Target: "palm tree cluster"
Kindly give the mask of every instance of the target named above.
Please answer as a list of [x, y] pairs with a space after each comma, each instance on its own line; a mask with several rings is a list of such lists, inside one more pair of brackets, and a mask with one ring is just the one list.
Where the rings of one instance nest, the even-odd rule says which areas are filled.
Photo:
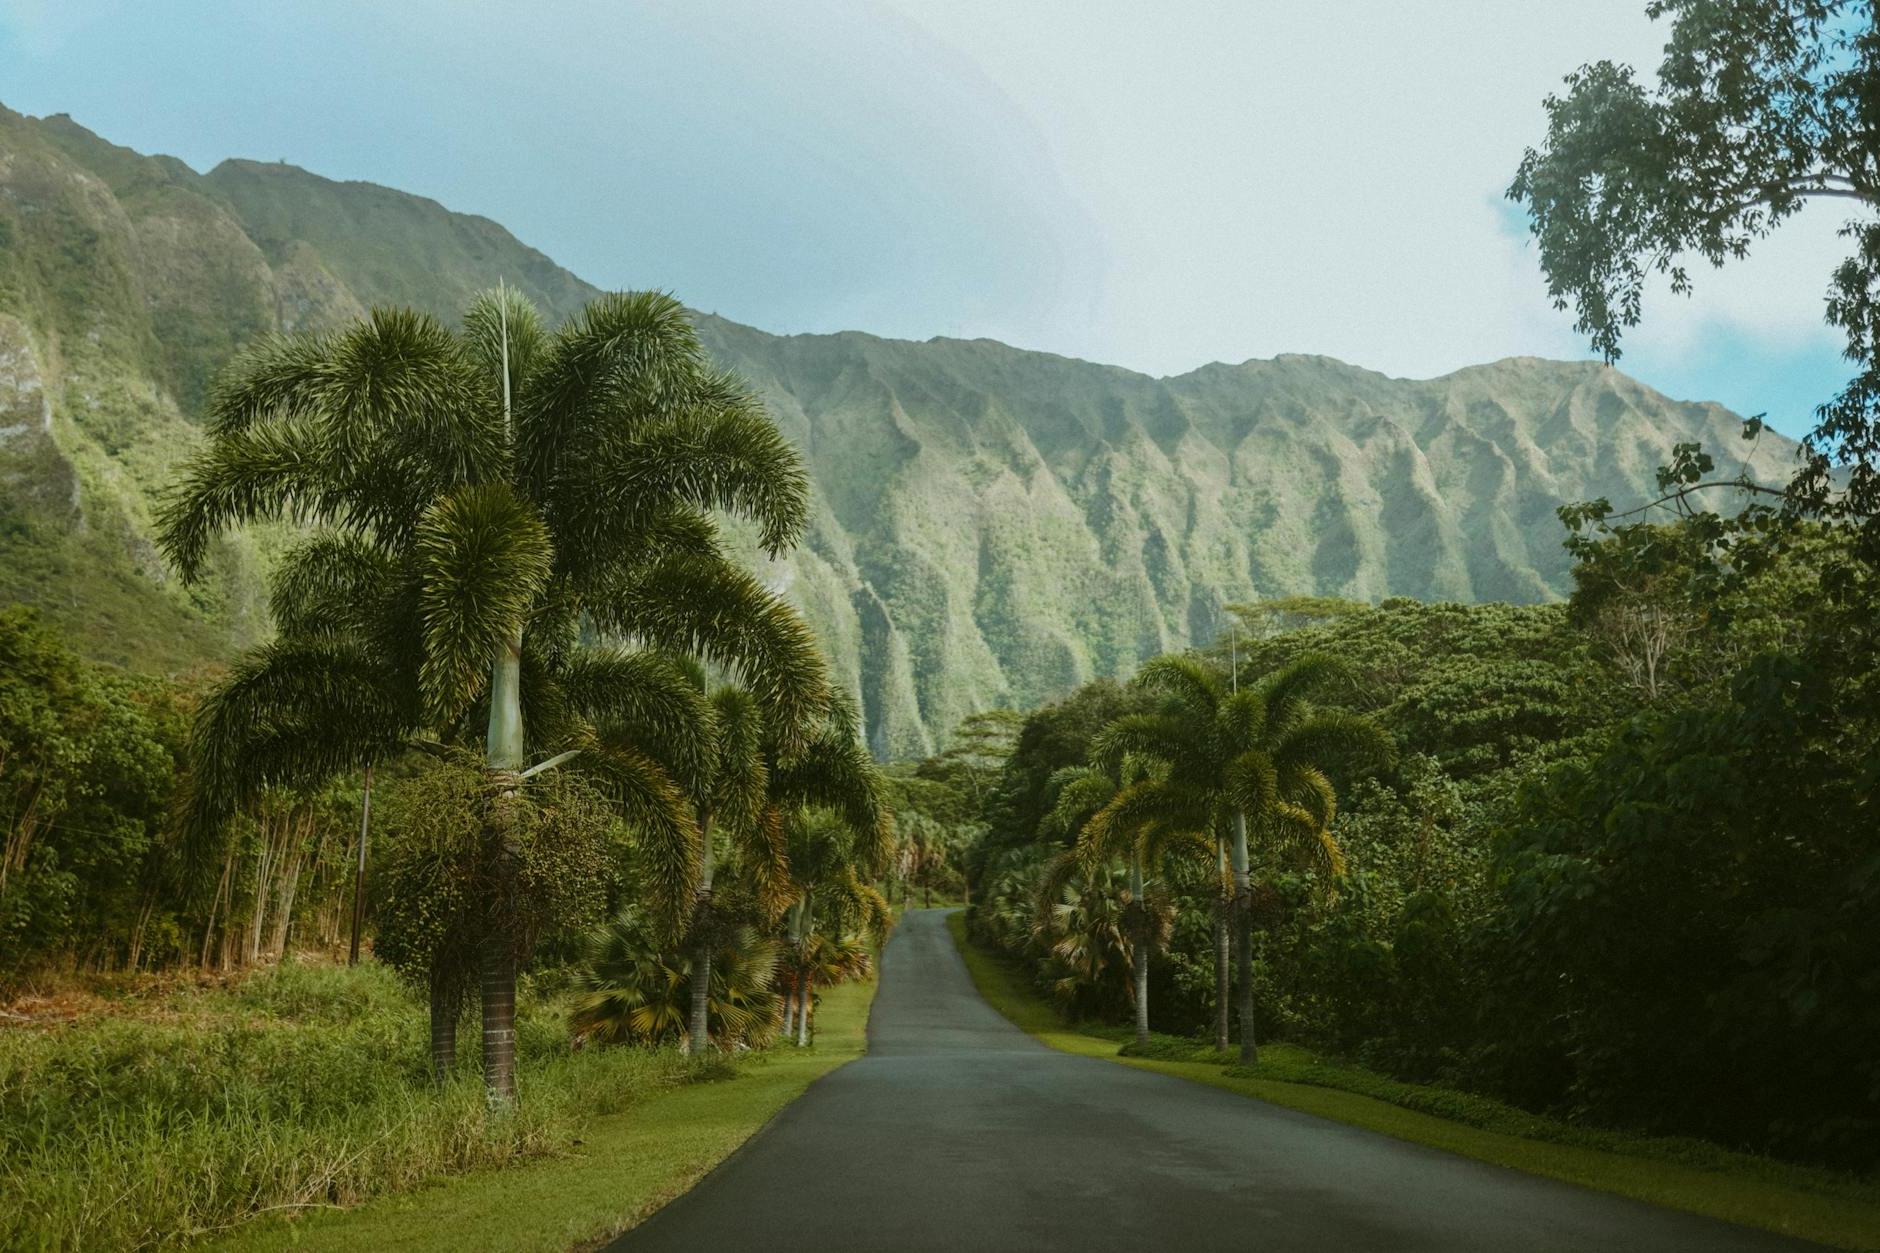
[[[1088, 945], [1092, 927], [1070, 925], [1075, 914], [1096, 914], [1091, 897], [1110, 865], [1120, 859], [1128, 865], [1128, 887], [1113, 895], [1112, 947], [1127, 954], [1138, 1042], [1149, 1040], [1148, 967], [1151, 952], [1166, 943], [1172, 911], [1150, 887], [1155, 868], [1181, 858], [1205, 865], [1224, 883], [1222, 920], [1232, 917], [1233, 974], [1224, 959], [1216, 965], [1217, 1046], [1228, 1047], [1226, 1008], [1237, 995], [1242, 1060], [1257, 1061], [1253, 975], [1254, 870], [1305, 860], [1336, 877], [1344, 860], [1333, 830], [1337, 799], [1329, 771], [1383, 763], [1390, 755], [1388, 737], [1367, 717], [1313, 706], [1310, 696], [1346, 679], [1342, 666], [1326, 657], [1303, 657], [1258, 685], [1247, 685], [1192, 656], [1162, 656], [1145, 664], [1135, 683], [1160, 697], [1156, 708], [1115, 719], [1097, 739], [1092, 765], [1064, 770], [1054, 777], [1055, 805], [1047, 822], [1077, 831], [1076, 844], [1044, 873], [1038, 925]], [[1066, 899], [1066, 884], [1081, 878], [1075, 899]]]
[[[737, 852], [758, 912], [775, 916], [793, 900], [787, 830], [813, 807], [841, 815], [850, 857], [867, 864], [884, 850], [889, 820], [848, 710], [832, 693], [821, 657], [799, 615], [723, 551], [714, 514], [746, 518], [772, 556], [794, 543], [806, 525], [807, 480], [798, 456], [739, 380], [711, 367], [682, 305], [659, 292], [604, 295], [552, 332], [519, 294], [501, 289], [476, 298], [456, 330], [421, 312], [382, 309], [329, 334], [268, 338], [241, 355], [214, 393], [206, 424], [209, 437], [160, 517], [162, 548], [186, 580], [199, 576], [220, 533], [265, 520], [298, 524], [302, 535], [278, 563], [270, 594], [279, 637], [243, 657], [202, 706], [193, 734], [187, 848], [206, 865], [233, 814], [268, 787], [307, 785], [412, 751], [478, 756], [477, 889], [434, 928], [433, 1017], [455, 1021], [457, 989], [480, 974], [485, 1078], [494, 1102], [513, 1100], [515, 974], [533, 930], [523, 871], [543, 824], [530, 819], [546, 769], [583, 774], [632, 830], [644, 922], [663, 943], [690, 942], [688, 1023], [710, 1012], [712, 958], [741, 923], [712, 908], [718, 843]], [[708, 694], [699, 663], [729, 678]]]

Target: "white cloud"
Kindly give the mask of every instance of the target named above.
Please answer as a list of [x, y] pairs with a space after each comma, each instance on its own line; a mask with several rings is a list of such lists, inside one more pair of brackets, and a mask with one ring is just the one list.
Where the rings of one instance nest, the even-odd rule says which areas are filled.
[[[975, 335], [1162, 372], [1289, 351], [1323, 352], [1394, 374], [1425, 376], [1505, 355], [1587, 356], [1568, 315], [1551, 310], [1534, 254], [1502, 198], [1524, 148], [1543, 136], [1542, 98], [1582, 62], [1607, 57], [1650, 69], [1665, 38], [1636, 0], [1160, 0], [849, 0], [569, 3], [526, 11], [494, 0], [267, 6], [244, 0], [190, 0], [184, 21], [169, 7], [108, 0], [0, 0], [0, 94], [11, 107], [70, 111], [111, 139], [208, 165], [225, 156], [283, 157], [335, 176], [377, 180], [494, 217], [584, 276], [606, 285], [671, 286], [691, 303], [780, 332], [855, 328], [900, 336]], [[1725, 336], [1821, 361], [1821, 294], [1838, 249], [1835, 214], [1810, 211], [1738, 265], [1698, 273], [1695, 300], [1654, 293], [1628, 358], [1687, 380]]]
[[[1323, 351], [1397, 374], [1428, 375], [1489, 357], [1525, 353], [1584, 356], [1587, 346], [1549, 305], [1534, 255], [1497, 206], [1524, 148], [1543, 136], [1542, 98], [1583, 62], [1606, 57], [1653, 69], [1665, 31], [1644, 19], [1641, 0], [1440, 0], [1324, 5], [1310, 0], [1252, 5], [895, 0], [896, 7], [978, 62], [1025, 111], [1054, 152], [1069, 189], [1102, 225], [1111, 262], [1105, 288], [1085, 324], [1025, 327], [1032, 342], [1163, 371], [1284, 351]], [[1639, 335], [1660, 353], [1680, 350], [1716, 325], [1799, 345], [1820, 340], [1820, 294], [1838, 245], [1827, 215], [1807, 214], [1760, 248], [1752, 262], [1700, 275], [1697, 299], [1653, 298]]]

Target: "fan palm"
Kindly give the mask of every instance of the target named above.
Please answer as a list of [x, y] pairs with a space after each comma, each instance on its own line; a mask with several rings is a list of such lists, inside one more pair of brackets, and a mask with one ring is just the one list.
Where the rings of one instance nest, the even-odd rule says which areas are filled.
[[1181, 832], [1229, 831], [1234, 895], [1234, 939], [1242, 1059], [1257, 1061], [1252, 978], [1252, 926], [1251, 842], [1257, 841], [1265, 860], [1304, 859], [1333, 874], [1342, 873], [1343, 855], [1331, 831], [1337, 800], [1327, 770], [1338, 764], [1380, 764], [1390, 757], [1389, 741], [1375, 723], [1357, 714], [1315, 709], [1308, 698], [1314, 691], [1347, 678], [1339, 662], [1320, 656], [1301, 657], [1257, 687], [1238, 688], [1238, 682], [1190, 656], [1163, 656], [1147, 662], [1134, 682], [1163, 696], [1160, 709], [1117, 719], [1098, 739], [1098, 761], [1112, 764], [1130, 756], [1158, 764], [1154, 774], [1122, 789], [1106, 808], [1110, 821], [1127, 827], [1153, 823]]
[[[695, 979], [696, 948], [676, 959], [661, 948], [631, 908], [590, 936], [586, 969], [580, 979], [581, 994], [570, 1019], [576, 1037], [602, 1043], [659, 1043], [684, 1038], [698, 1052], [692, 1033], [700, 1029], [692, 1019], [691, 1004]], [[764, 1044], [776, 1028], [778, 999], [772, 988], [781, 957], [781, 945], [752, 925], [724, 927], [716, 936], [707, 999], [707, 1033], [721, 1047]]]
[[[482, 741], [492, 797], [486, 822], [491, 885], [479, 936], [485, 1077], [494, 1102], [513, 1100], [513, 994], [521, 938], [510, 924], [516, 818], [531, 760], [566, 761], [599, 777], [638, 833], [652, 914], [676, 933], [694, 894], [700, 838], [684, 789], [698, 782], [711, 710], [666, 654], [698, 653], [728, 668], [775, 713], [787, 743], [800, 743], [822, 716], [828, 693], [822, 662], [798, 617], [721, 551], [710, 512], [721, 509], [753, 520], [771, 553], [791, 544], [804, 526], [808, 485], [797, 455], [737, 380], [710, 367], [682, 305], [658, 292], [602, 296], [552, 334], [525, 300], [506, 290], [476, 299], [457, 334], [423, 313], [381, 309], [332, 334], [268, 339], [241, 357], [215, 392], [207, 422], [209, 439], [160, 517], [161, 546], [186, 579], [199, 574], [215, 535], [246, 522], [290, 519], [313, 529], [281, 562], [271, 595], [280, 638], [244, 657], [202, 707], [193, 738], [192, 832], [205, 838], [258, 787], [320, 779], [397, 752], [416, 737]], [[650, 646], [632, 649], [586, 642], [592, 631]]]
[[1129, 1002], [1133, 994], [1134, 945], [1130, 937], [1129, 894], [1109, 863], [1090, 865], [1068, 850], [1046, 863], [1038, 882], [1031, 927], [1033, 942], [1046, 957], [1052, 995], [1073, 1017], [1107, 1013], [1112, 1007]]

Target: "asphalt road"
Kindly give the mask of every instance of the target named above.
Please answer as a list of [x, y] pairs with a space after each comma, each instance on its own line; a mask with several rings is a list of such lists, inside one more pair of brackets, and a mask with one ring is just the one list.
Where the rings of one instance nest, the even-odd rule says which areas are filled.
[[1388, 1251], [1667, 1250], [1713, 1253], [1817, 1247], [1471, 1161], [1184, 1081], [1048, 1049], [1009, 1024], [976, 993], [937, 910], [908, 913], [884, 953], [865, 1057], [824, 1077], [700, 1184], [610, 1247], [623, 1253], [822, 1250], [1129, 1250]]

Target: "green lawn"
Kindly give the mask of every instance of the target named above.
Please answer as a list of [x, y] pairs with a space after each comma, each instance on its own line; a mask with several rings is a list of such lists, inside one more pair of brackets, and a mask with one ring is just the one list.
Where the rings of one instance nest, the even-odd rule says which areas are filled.
[[815, 1047], [801, 1051], [785, 1045], [742, 1063], [735, 1078], [665, 1090], [621, 1113], [594, 1120], [567, 1156], [506, 1169], [468, 1173], [419, 1190], [374, 1200], [353, 1209], [250, 1224], [212, 1247], [222, 1250], [455, 1250], [564, 1252], [573, 1247], [594, 1244], [629, 1228], [693, 1185], [817, 1078], [864, 1053], [866, 1023], [876, 984], [872, 980], [835, 987], [822, 998]]
[[[953, 913], [946, 921], [980, 994], [1011, 1021], [1051, 1047], [1182, 1078], [1495, 1164], [1848, 1249], [1880, 1250], [1880, 1183], [1734, 1153], [1694, 1141], [1650, 1138], [1575, 1127], [1453, 1090], [1401, 1083], [1373, 1072], [1325, 1062], [1303, 1049], [1282, 1045], [1263, 1047], [1261, 1065], [1250, 1073], [1227, 1058], [1199, 1058], [1203, 1049], [1164, 1040], [1156, 1051], [1189, 1058], [1119, 1056], [1126, 1032], [1071, 1026], [1013, 969], [966, 939], [963, 913]], [[1418, 1105], [1452, 1110], [1466, 1122], [1425, 1112]]]

